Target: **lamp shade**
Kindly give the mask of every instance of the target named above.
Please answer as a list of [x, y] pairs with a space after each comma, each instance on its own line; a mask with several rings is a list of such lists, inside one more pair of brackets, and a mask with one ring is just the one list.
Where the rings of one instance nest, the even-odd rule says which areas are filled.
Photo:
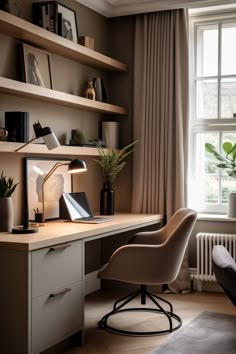
[[82, 172], [87, 170], [87, 169], [86, 165], [84, 161], [79, 159], [75, 159], [71, 161], [68, 166], [68, 173], [77, 173]]
[[57, 138], [54, 133], [50, 127], [45, 127], [43, 128], [39, 122], [38, 122], [33, 125], [36, 137], [37, 138], [43, 137], [42, 138], [48, 149], [49, 150], [53, 149], [61, 145], [59, 143], [57, 139]]
[[61, 145], [59, 143], [57, 138], [54, 133], [50, 127], [42, 127], [39, 121], [35, 123], [34, 122], [33, 126], [35, 134], [35, 137], [34, 137], [22, 146], [15, 150], [16, 153], [26, 146], [31, 143], [35, 140], [39, 138], [42, 138], [44, 142], [48, 149], [49, 150], [53, 149]]
[[42, 138], [48, 149], [49, 150], [53, 149], [61, 145], [59, 143], [57, 139], [57, 138], [53, 132], [49, 127], [48, 129], [49, 133], [43, 136], [42, 137]]

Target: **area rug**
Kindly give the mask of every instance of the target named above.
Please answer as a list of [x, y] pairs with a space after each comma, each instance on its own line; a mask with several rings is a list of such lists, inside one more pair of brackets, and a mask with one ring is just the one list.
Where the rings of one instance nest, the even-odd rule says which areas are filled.
[[187, 325], [183, 327], [173, 334], [167, 344], [165, 344], [152, 351], [150, 354], [236, 354], [236, 316], [218, 313], [204, 312], [194, 319]]

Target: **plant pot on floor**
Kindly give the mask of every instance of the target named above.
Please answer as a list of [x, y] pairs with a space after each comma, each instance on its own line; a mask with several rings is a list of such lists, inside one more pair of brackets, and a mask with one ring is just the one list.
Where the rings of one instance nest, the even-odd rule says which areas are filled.
[[11, 232], [13, 225], [13, 205], [12, 198], [10, 197], [0, 197], [0, 232]]

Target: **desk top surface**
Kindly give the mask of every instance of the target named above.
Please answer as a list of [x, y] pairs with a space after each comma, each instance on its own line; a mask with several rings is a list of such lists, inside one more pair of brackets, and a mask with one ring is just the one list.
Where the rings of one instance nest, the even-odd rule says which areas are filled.
[[56, 220], [47, 222], [45, 226], [39, 227], [39, 232], [32, 234], [22, 234], [0, 233], [0, 249], [9, 249], [23, 251], [29, 251], [62, 243], [78, 240], [83, 240], [88, 241], [94, 239], [103, 237], [118, 233], [124, 232], [159, 223], [162, 221], [163, 217], [159, 214], [142, 214], [120, 213], [113, 216], [114, 220], [108, 222], [97, 224], [89, 224], [75, 223], [68, 221]]

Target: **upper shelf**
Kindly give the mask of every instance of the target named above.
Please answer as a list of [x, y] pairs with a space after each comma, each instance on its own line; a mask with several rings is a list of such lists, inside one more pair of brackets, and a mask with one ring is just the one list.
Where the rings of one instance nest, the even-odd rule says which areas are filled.
[[15, 38], [35, 45], [54, 53], [90, 66], [99, 68], [104, 70], [117, 71], [128, 71], [128, 65], [106, 56], [102, 54], [78, 44], [71, 41], [46, 30], [22, 19], [0, 10], [0, 32]]
[[128, 115], [128, 110], [123, 107], [110, 104], [93, 100], [61, 92], [38, 86], [9, 79], [8, 78], [0, 77], [0, 92], [10, 94], [17, 96], [29, 98], [45, 102], [47, 102], [65, 106], [74, 107], [85, 110], [103, 113], [124, 115]]
[[[26, 146], [16, 154], [24, 153], [22, 154], [46, 154], [46, 155], [50, 154], [55, 155], [86, 156], [99, 156], [99, 154], [97, 148], [93, 147], [70, 146], [64, 146], [62, 145], [52, 150], [48, 150], [45, 144], [43, 144], [33, 143]], [[0, 152], [15, 152], [15, 150], [24, 145], [23, 143], [3, 141], [0, 141]]]

